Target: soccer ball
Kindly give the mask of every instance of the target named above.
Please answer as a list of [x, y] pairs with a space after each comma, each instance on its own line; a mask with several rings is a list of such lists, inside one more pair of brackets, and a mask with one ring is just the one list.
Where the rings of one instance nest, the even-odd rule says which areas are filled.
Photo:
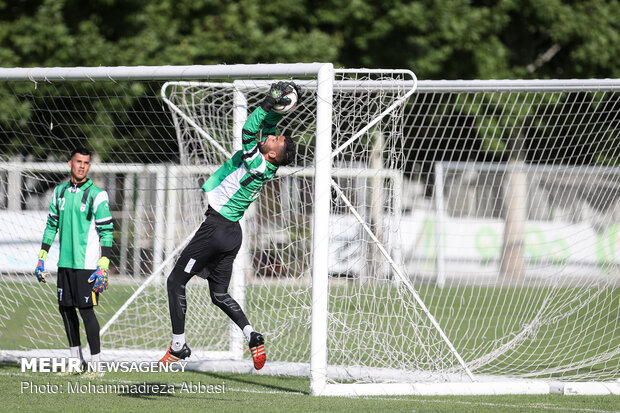
[[280, 114], [284, 114], [288, 113], [294, 109], [297, 104], [298, 100], [298, 96], [297, 92], [294, 88], [284, 96], [290, 98], [290, 103], [287, 105], [281, 105], [281, 104], [273, 106], [273, 111]]

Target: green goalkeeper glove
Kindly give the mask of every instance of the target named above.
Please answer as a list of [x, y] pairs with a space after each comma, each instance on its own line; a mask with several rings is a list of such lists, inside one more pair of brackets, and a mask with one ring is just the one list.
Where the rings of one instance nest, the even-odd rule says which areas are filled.
[[35, 275], [36, 275], [39, 282], [41, 282], [46, 283], [46, 279], [49, 274], [50, 273], [45, 270], [45, 261], [47, 257], [48, 252], [42, 249], [41, 250], [38, 257], [38, 261], [37, 265], [35, 269]]
[[108, 277], [109, 259], [106, 257], [101, 257], [98, 262], [98, 267], [96, 271], [92, 274], [88, 280], [89, 284], [94, 282], [92, 290], [98, 293], [103, 292], [103, 291], [108, 288]]
[[276, 105], [287, 105], [290, 103], [290, 99], [284, 95], [290, 92], [292, 87], [290, 82], [285, 82], [281, 81], [271, 85], [270, 89], [267, 95], [261, 103], [260, 107], [267, 112], [271, 111], [272, 108]]

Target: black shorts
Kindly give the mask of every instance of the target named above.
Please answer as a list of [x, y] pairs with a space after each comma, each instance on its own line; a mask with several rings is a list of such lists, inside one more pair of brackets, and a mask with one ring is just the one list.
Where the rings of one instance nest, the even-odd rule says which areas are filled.
[[82, 270], [58, 267], [57, 282], [58, 302], [60, 306], [86, 308], [98, 305], [98, 294], [92, 290], [93, 284], [88, 282], [89, 277], [97, 270]]
[[227, 289], [231, 279], [233, 263], [242, 243], [242, 231], [239, 223], [227, 219], [210, 207], [206, 213], [206, 218], [192, 239], [181, 254], [175, 266], [175, 271], [182, 271], [187, 274], [200, 276], [226, 288]]

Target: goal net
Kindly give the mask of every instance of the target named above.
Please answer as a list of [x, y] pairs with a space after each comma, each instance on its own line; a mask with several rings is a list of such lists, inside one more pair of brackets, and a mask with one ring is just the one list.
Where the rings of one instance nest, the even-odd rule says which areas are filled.
[[[311, 376], [312, 394], [357, 394], [424, 393], [419, 383], [457, 383], [457, 387], [426, 392], [505, 392], [550, 391], [531, 379], [610, 382], [619, 378], [618, 202], [618, 112], [620, 83], [611, 81], [537, 82], [417, 82], [412, 72], [392, 70], [325, 70], [322, 64], [171, 68], [99, 68], [41, 73], [0, 69], [0, 218], [0, 248], [0, 355], [5, 359], [66, 348], [66, 339], [55, 301], [56, 242], [50, 253], [51, 282], [41, 286], [32, 275], [53, 187], [69, 177], [65, 158], [78, 140], [95, 150], [90, 177], [108, 192], [116, 227], [109, 290], [102, 294], [99, 314], [104, 357], [156, 360], [164, 353], [171, 335], [165, 280], [174, 262], [203, 219], [208, 200], [199, 186], [240, 147], [241, 128], [250, 112], [258, 105], [273, 79], [295, 80], [302, 88], [301, 104], [280, 122], [278, 131], [295, 139], [299, 155], [293, 164], [279, 169], [241, 222], [245, 238], [234, 267], [230, 293], [240, 302], [253, 326], [265, 335], [268, 361], [261, 373]], [[207, 282], [196, 276], [187, 286], [188, 306], [186, 332], [194, 369], [253, 371], [242, 333], [210, 301]]]
[[[320, 350], [309, 345], [323, 325], [322, 339], [326, 362], [324, 381], [431, 380], [451, 372], [455, 375], [468, 373], [466, 367], [428, 309], [424, 306], [403, 270], [400, 255], [401, 196], [404, 176], [403, 119], [405, 104], [415, 89], [415, 76], [405, 71], [336, 70], [331, 107], [333, 127], [327, 155], [331, 172], [327, 184], [328, 208], [323, 223], [328, 228], [329, 248], [325, 256], [313, 256], [313, 231], [316, 239], [317, 203], [315, 164], [317, 160], [316, 121], [317, 106], [316, 81], [297, 81], [303, 90], [301, 104], [281, 121], [282, 133], [293, 136], [298, 145], [298, 158], [294, 166], [280, 169], [278, 177], [265, 187], [261, 196], [244, 220], [245, 241], [242, 254], [252, 266], [250, 271], [242, 264], [234, 284], [245, 300], [246, 310], [269, 338], [270, 358], [281, 371], [302, 371], [308, 367], [302, 364]], [[230, 83], [171, 82], [163, 86], [163, 95], [173, 114], [183, 158], [181, 162], [188, 165], [217, 165], [230, 156], [231, 148], [240, 146], [240, 128], [249, 109], [256, 107], [268, 89], [270, 82], [238, 80]], [[324, 265], [330, 277], [321, 285], [311, 278], [316, 265]], [[321, 314], [321, 303], [315, 297], [325, 294], [324, 322], [314, 322], [310, 313]], [[204, 291], [199, 301], [209, 301]], [[199, 318], [205, 324], [206, 313]], [[213, 332], [204, 338], [213, 339]]]

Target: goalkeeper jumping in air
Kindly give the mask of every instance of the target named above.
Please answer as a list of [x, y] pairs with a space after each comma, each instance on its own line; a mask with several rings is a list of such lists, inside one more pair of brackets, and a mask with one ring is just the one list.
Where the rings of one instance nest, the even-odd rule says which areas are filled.
[[189, 357], [192, 353], [185, 341], [186, 284], [198, 272], [208, 280], [211, 300], [218, 307], [242, 330], [249, 344], [255, 368], [261, 370], [266, 360], [263, 335], [254, 330], [240, 306], [228, 293], [234, 260], [242, 244], [242, 233], [239, 221], [252, 202], [257, 199], [266, 182], [274, 178], [278, 167], [291, 163], [296, 155], [295, 144], [291, 138], [276, 135], [276, 125], [283, 116], [272, 110], [275, 105], [285, 105], [291, 103], [286, 94], [298, 88], [293, 82], [277, 82], [271, 86], [267, 96], [251, 114], [244, 125], [242, 133], [242, 150], [238, 151], [209, 178], [201, 188], [208, 194], [209, 205], [204, 222], [181, 254], [167, 281], [167, 286], [172, 329], [172, 339], [167, 351], [160, 363], [167, 364]]
[[93, 309], [98, 303], [99, 293], [108, 287], [108, 268], [113, 239], [113, 224], [107, 192], [96, 186], [87, 176], [90, 169], [91, 152], [84, 148], [77, 148], [72, 153], [68, 162], [70, 169], [70, 180], [56, 187], [53, 193], [35, 274], [40, 282], [46, 283], [49, 273], [44, 269], [48, 252], [58, 232], [60, 256], [58, 263], [57, 284], [58, 303], [70, 347], [71, 357], [81, 359], [83, 367], [85, 364], [81, 349], [78, 315], [75, 313], [78, 308], [83, 321], [91, 354], [91, 361], [100, 362], [100, 327]]

